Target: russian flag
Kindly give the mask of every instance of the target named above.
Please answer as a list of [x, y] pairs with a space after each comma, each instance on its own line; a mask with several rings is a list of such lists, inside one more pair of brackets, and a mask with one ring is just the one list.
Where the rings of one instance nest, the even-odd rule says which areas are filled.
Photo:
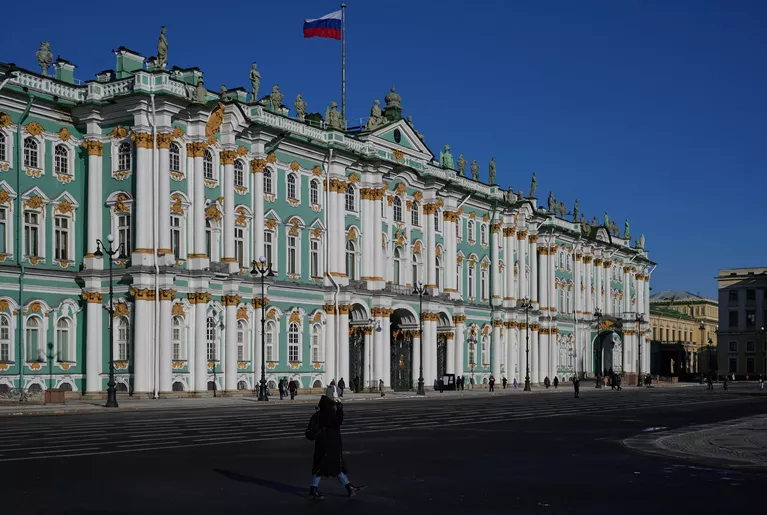
[[330, 38], [338, 40], [342, 40], [342, 11], [340, 10], [316, 19], [304, 20], [303, 31], [305, 38], [318, 37]]

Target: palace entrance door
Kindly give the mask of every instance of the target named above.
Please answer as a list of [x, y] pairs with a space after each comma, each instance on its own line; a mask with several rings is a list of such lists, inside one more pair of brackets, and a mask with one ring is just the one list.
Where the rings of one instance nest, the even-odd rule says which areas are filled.
[[403, 330], [392, 331], [391, 346], [391, 386], [394, 391], [406, 391], [413, 389], [412, 378], [412, 362], [413, 340], [410, 332]]

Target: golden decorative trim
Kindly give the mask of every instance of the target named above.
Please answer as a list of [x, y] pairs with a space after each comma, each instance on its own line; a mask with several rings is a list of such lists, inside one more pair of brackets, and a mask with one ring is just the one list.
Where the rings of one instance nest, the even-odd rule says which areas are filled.
[[128, 293], [137, 300], [146, 301], [155, 301], [155, 292], [153, 289], [145, 288], [131, 288]]
[[26, 208], [36, 209], [40, 209], [46, 204], [43, 198], [39, 196], [33, 196], [23, 202], [24, 207]]
[[241, 145], [237, 147], [236, 152], [239, 157], [243, 157], [247, 156], [248, 152], [248, 151], [247, 147]]
[[73, 204], [66, 200], [62, 200], [55, 208], [54, 213], [58, 212], [62, 214], [71, 214], [74, 212], [74, 208]]
[[174, 299], [177, 293], [177, 291], [172, 289], [160, 289], [159, 292], [161, 301], [170, 301]]
[[66, 127], [63, 127], [58, 133], [59, 138], [63, 141], [69, 141], [72, 137], [70, 132], [69, 131]]
[[403, 160], [404, 156], [403, 152], [399, 151], [401, 150], [394, 149], [393, 151], [393, 155], [396, 161], [400, 162]]
[[222, 263], [235, 263], [237, 262], [237, 258], [233, 257], [225, 257], [222, 259]]
[[225, 150], [220, 152], [220, 160], [222, 165], [233, 165], [237, 155], [236, 151], [232, 150]]
[[174, 127], [172, 133], [171, 131], [171, 136], [175, 139], [183, 139], [185, 135], [184, 130], [179, 127]]
[[9, 127], [13, 124], [8, 113], [4, 112], [0, 112], [0, 128], [5, 128]]
[[117, 139], [122, 139], [126, 138], [128, 134], [128, 130], [122, 126], [118, 125], [110, 132], [107, 135], [112, 138]]
[[262, 299], [258, 297], [252, 299], [252, 304], [255, 309], [261, 309], [269, 305], [269, 299], [267, 298]]
[[148, 133], [134, 133], [131, 135], [131, 139], [135, 144], [137, 148], [152, 149], [154, 144], [152, 134]]
[[171, 143], [174, 138], [173, 138], [172, 134], [161, 133], [156, 135], [156, 144], [158, 149], [169, 149]]
[[223, 121], [224, 117], [224, 111], [225, 107], [223, 103], [219, 102], [211, 114], [206, 124], [205, 132], [207, 141], [210, 142], [215, 142], [215, 133], [218, 132]]
[[81, 294], [81, 297], [88, 303], [101, 304], [103, 299], [103, 295], [101, 293], [93, 291], [86, 291]]
[[45, 132], [45, 130], [39, 122], [33, 121], [25, 126], [25, 133], [35, 136], [39, 136]]
[[176, 316], [185, 317], [186, 314], [184, 308], [183, 304], [179, 303], [174, 303], [172, 307], [171, 315]]
[[194, 158], [203, 158], [208, 147], [208, 142], [193, 142], [191, 143], [187, 143], [187, 156]]
[[453, 319], [454, 324], [464, 324], [467, 318], [465, 315], [455, 315], [454, 314]]
[[336, 312], [335, 307], [333, 304], [324, 304], [322, 308], [325, 312], [326, 314], [331, 315], [335, 315]]
[[188, 297], [191, 304], [207, 304], [211, 300], [212, 296], [210, 293], [204, 292], [189, 292]]

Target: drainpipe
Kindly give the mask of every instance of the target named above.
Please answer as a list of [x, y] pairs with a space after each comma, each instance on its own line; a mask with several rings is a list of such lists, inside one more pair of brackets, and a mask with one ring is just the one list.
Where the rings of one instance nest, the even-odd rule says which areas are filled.
[[154, 306], [155, 317], [154, 332], [154, 349], [153, 378], [154, 386], [153, 399], [159, 399], [159, 347], [160, 307], [159, 284], [158, 241], [159, 211], [159, 201], [158, 197], [159, 183], [157, 164], [157, 136], [155, 102], [155, 95], [151, 93], [150, 98], [152, 113], [150, 120], [153, 136], [152, 159], [152, 168], [153, 180], [152, 184], [153, 192], [153, 215], [154, 219], [153, 230], [153, 240], [152, 247], [154, 267], [155, 271], [154, 280], [155, 299]]
[[[15, 144], [16, 156], [15, 166], [16, 172], [16, 234], [14, 252], [16, 259], [16, 264], [20, 269], [19, 279], [18, 306], [18, 316], [16, 332], [16, 339], [18, 352], [16, 358], [18, 364], [19, 376], [19, 387], [23, 388], [23, 366], [22, 353], [23, 303], [23, 293], [25, 270], [25, 266], [22, 260], [21, 234], [22, 232], [22, 195], [20, 189], [20, 180], [22, 164], [21, 137], [21, 132], [23, 123], [28, 116], [35, 98], [27, 91], [28, 100], [27, 104], [17, 123], [16, 138]], [[4, 84], [8, 79], [2, 83]]]
[[[330, 201], [330, 168], [332, 163], [333, 149], [331, 148], [329, 152], [326, 169], [326, 174], [325, 203], [323, 211], [325, 225], [324, 244], [326, 257], [325, 266], [326, 275], [336, 289], [334, 296], [334, 306], [336, 319], [334, 327], [336, 333], [334, 345], [340, 343], [340, 325], [338, 319], [338, 297], [340, 293], [340, 286], [335, 280], [332, 275], [328, 270], [329, 264], [329, 254], [330, 250], [327, 242], [328, 240], [329, 227], [327, 218]], [[338, 352], [334, 352], [335, 359], [334, 368], [336, 374], [338, 370]], [[329, 378], [332, 380], [335, 378]]]

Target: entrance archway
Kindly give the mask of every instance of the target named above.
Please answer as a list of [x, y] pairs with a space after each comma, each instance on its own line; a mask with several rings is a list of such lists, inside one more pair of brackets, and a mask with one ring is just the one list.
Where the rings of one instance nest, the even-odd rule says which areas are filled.
[[406, 309], [395, 309], [390, 318], [390, 327], [391, 341], [390, 345], [391, 355], [390, 377], [392, 389], [396, 391], [405, 391], [413, 389], [413, 337], [418, 328], [416, 317], [412, 312]]
[[606, 317], [601, 320], [597, 333], [592, 342], [593, 358], [592, 364], [595, 375], [606, 376], [611, 372], [619, 374], [622, 370], [622, 326], [619, 320], [612, 317]]
[[347, 379], [347, 385], [352, 391], [359, 392], [370, 379], [371, 374], [367, 371], [370, 361], [366, 355], [371, 350], [365, 348], [365, 333], [370, 334], [372, 329], [366, 307], [361, 304], [355, 303], [352, 307], [349, 317], [349, 375]]
[[437, 326], [437, 378], [441, 380], [447, 372], [448, 352], [448, 333], [453, 328], [449, 317], [446, 313], [441, 312], [438, 319]]

